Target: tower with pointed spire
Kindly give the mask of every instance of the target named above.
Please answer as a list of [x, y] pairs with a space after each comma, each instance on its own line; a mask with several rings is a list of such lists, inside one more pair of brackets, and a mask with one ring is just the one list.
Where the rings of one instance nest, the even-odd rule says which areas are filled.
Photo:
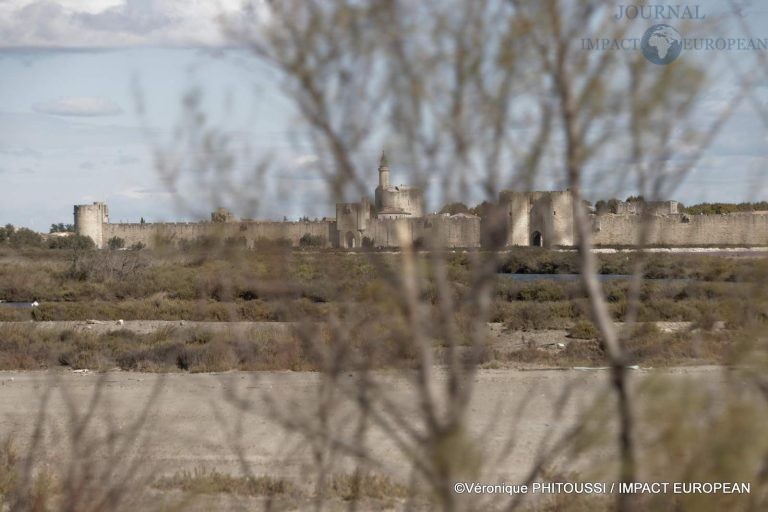
[[374, 205], [375, 213], [378, 218], [414, 218], [423, 216], [423, 195], [421, 189], [403, 185], [395, 186], [390, 184], [390, 170], [386, 153], [382, 152], [378, 168], [379, 182], [375, 190], [375, 196]]
[[385, 152], [382, 152], [381, 156], [378, 170], [379, 176], [379, 187], [385, 189], [389, 187], [389, 170], [388, 161]]

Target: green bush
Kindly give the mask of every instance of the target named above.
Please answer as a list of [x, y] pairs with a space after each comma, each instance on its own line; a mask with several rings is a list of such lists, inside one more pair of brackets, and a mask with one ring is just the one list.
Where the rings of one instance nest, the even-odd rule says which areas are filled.
[[578, 262], [576, 253], [554, 252], [540, 249], [516, 248], [510, 252], [506, 259], [502, 262], [499, 272], [506, 273], [535, 274], [573, 274], [578, 273]]
[[706, 215], [718, 215], [739, 212], [746, 212], [768, 210], [768, 202], [763, 201], [752, 203], [747, 202], [739, 203], [702, 203], [682, 208], [682, 212], [693, 215], [703, 214]]
[[12, 224], [8, 224], [3, 227], [0, 227], [0, 243], [5, 243], [9, 241], [11, 236], [15, 232], [15, 228]]
[[115, 236], [108, 239], [107, 245], [110, 250], [114, 250], [123, 249], [125, 246], [125, 239]]
[[299, 246], [305, 248], [315, 248], [324, 247], [326, 242], [325, 238], [321, 235], [313, 235], [306, 233], [302, 235], [299, 241]]
[[606, 299], [610, 303], [617, 303], [626, 300], [626, 295], [628, 288], [628, 284], [624, 282], [609, 282], [604, 284], [603, 288]]
[[535, 301], [539, 302], [558, 301], [565, 299], [565, 293], [562, 286], [556, 283], [549, 281], [540, 281], [529, 285], [519, 291], [517, 299], [523, 301]]
[[51, 237], [48, 242], [48, 247], [51, 249], [86, 250], [94, 249], [95, 245], [92, 239], [89, 237], [76, 234], [65, 236]]
[[585, 340], [597, 338], [599, 334], [598, 330], [593, 323], [587, 320], [580, 320], [570, 328], [568, 333], [569, 337], [576, 339], [583, 339]]
[[27, 247], [43, 247], [43, 237], [38, 233], [26, 228], [21, 228], [15, 229], [11, 224], [5, 227], [7, 239], [11, 246], [18, 248]]
[[75, 229], [73, 224], [57, 223], [59, 224], [51, 224], [49, 231], [49, 233], [74, 233]]
[[528, 330], [551, 329], [562, 329], [567, 327], [578, 313], [572, 302], [550, 302], [546, 303], [538, 302], [522, 302], [518, 303], [512, 303], [513, 307], [508, 309], [505, 313], [508, 317], [504, 320], [505, 328], [509, 330]]

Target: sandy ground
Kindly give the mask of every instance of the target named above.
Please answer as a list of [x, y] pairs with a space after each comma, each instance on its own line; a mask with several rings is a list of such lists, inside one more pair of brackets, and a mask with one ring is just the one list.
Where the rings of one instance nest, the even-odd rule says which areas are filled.
[[[107, 372], [72, 371], [59, 368], [48, 371], [0, 372], [0, 439], [11, 435], [23, 454], [36, 445], [34, 463], [58, 473], [86, 465], [95, 467], [96, 481], [125, 478], [134, 463], [140, 469], [134, 473], [151, 482], [161, 475], [204, 468], [235, 474], [267, 475], [286, 478], [303, 489], [305, 497], [275, 506], [279, 509], [306, 510], [311, 504], [305, 501], [317, 472], [312, 445], [300, 434], [285, 428], [280, 419], [288, 420], [303, 428], [312, 424], [322, 393], [321, 376], [306, 372], [231, 372], [215, 374]], [[468, 433], [485, 470], [481, 479], [487, 483], [523, 482], [540, 454], [576, 425], [595, 404], [602, 400], [610, 408], [612, 397], [608, 392], [609, 373], [603, 370], [507, 369], [479, 371], [473, 380], [474, 392], [467, 416]], [[101, 333], [124, 328], [144, 334], [166, 328], [201, 328], [216, 331], [249, 333], [252, 329], [292, 329], [290, 323], [125, 321], [122, 325], [115, 322], [35, 322], [35, 329], [68, 329]], [[390, 403], [403, 412], [402, 421], [419, 432], [423, 427], [413, 374], [382, 370], [375, 375]], [[406, 484], [412, 472], [406, 455], [389, 432], [375, 426], [367, 432], [367, 451], [381, 465], [376, 470]], [[722, 387], [727, 377], [721, 369], [713, 367], [688, 367], [657, 370], [643, 369], [632, 371], [632, 386], [641, 386], [653, 379], [667, 379], [671, 384]], [[564, 329], [526, 332], [506, 331], [501, 324], [489, 324], [489, 337], [494, 347], [513, 349], [529, 344], [546, 347], [571, 342]], [[554, 459], [555, 469], [580, 473], [594, 467], [606, 468], [614, 458], [611, 446], [591, 451], [589, 457], [568, 455]], [[339, 397], [330, 413], [327, 427], [343, 440], [354, 439], [357, 417], [348, 397]], [[220, 495], [203, 497], [192, 510], [230, 510], [264, 508], [263, 500]], [[337, 457], [326, 472], [351, 472], [355, 466], [349, 458]], [[143, 494], [151, 500], [178, 499], [182, 493], [151, 491]], [[448, 383], [444, 371], [435, 368], [434, 389], [444, 393]], [[688, 330], [690, 323], [657, 323], [662, 331]], [[616, 426], [608, 422], [602, 425], [610, 440]], [[343, 383], [354, 383], [355, 375], [347, 374], [341, 377]], [[35, 442], [38, 425], [43, 425], [39, 442]], [[369, 509], [380, 509], [380, 502]]]
[[[69, 330], [99, 334], [125, 329], [141, 334], [147, 334], [163, 329], [189, 329], [198, 328], [219, 333], [228, 333], [232, 335], [246, 335], [254, 330], [285, 332], [293, 328], [295, 324], [290, 322], [204, 322], [148, 320], [110, 321], [90, 320], [84, 321], [0, 322], [0, 326], [24, 324], [33, 326], [37, 329], [58, 331]], [[571, 341], [566, 330], [508, 331], [502, 323], [488, 323], [489, 340], [493, 348], [518, 349], [530, 344], [542, 347], [552, 346], [557, 347], [558, 344], [566, 344]], [[677, 332], [691, 328], [692, 322], [654, 322], [662, 332]], [[617, 323], [618, 328], [623, 324]]]
[[38, 329], [52, 330], [59, 331], [70, 329], [75, 331], [92, 332], [96, 334], [102, 334], [123, 329], [132, 331], [138, 334], [148, 334], [161, 329], [172, 329], [176, 328], [189, 329], [197, 327], [216, 332], [246, 333], [252, 329], [290, 330], [294, 324], [290, 322], [252, 322], [248, 321], [236, 322], [209, 322], [150, 320], [111, 321], [107, 320], [89, 320], [87, 321], [56, 321], [0, 322], [0, 326], [17, 324], [31, 325]]
[[743, 257], [750, 256], [763, 256], [768, 253], [768, 247], [762, 247], [759, 246], [755, 247], [650, 247], [638, 250], [639, 249], [621, 248], [594, 248], [592, 252], [599, 253], [608, 254], [632, 252], [663, 253], [690, 254], [706, 254], [712, 256]]
[[[0, 372], [0, 433], [12, 435], [23, 452], [33, 445], [36, 425], [46, 425], [35, 462], [54, 469], [73, 467], [72, 459], [89, 460], [116, 467], [137, 461], [157, 474], [204, 467], [239, 474], [245, 472], [286, 477], [299, 482], [310, 482], [315, 467], [310, 447], [299, 434], [287, 432], [275, 418], [280, 415], [307, 426], [321, 394], [319, 374], [286, 372], [202, 374], [147, 374], [123, 372], [97, 373], [60, 371]], [[522, 482], [542, 449], [573, 426], [607, 390], [608, 373], [600, 370], [482, 370], [474, 378], [475, 391], [468, 415], [469, 437], [478, 440], [477, 448], [487, 471], [483, 477], [486, 481]], [[372, 457], [382, 463], [379, 470], [401, 481], [408, 481], [409, 463], [390, 435], [377, 427], [370, 430], [367, 445]], [[410, 375], [382, 372], [375, 375], [393, 404], [405, 412], [403, 419], [417, 430], [422, 428], [416, 406], [418, 402]], [[725, 378], [719, 368], [693, 367], [651, 371], [639, 370], [632, 373], [633, 386], [657, 375], [678, 382], [703, 382], [717, 387]], [[343, 439], [352, 439], [357, 424], [349, 402], [341, 398], [332, 411], [328, 426]], [[353, 467], [349, 460], [339, 459], [334, 462], [335, 471], [350, 471]], [[445, 373], [436, 370], [434, 381], [436, 389], [445, 389]], [[570, 457], [569, 468], [585, 467], [587, 462]], [[146, 414], [137, 435], [131, 429]], [[605, 424], [606, 431], [612, 431], [613, 425]]]
[[[504, 349], [519, 349], [531, 344], [540, 347], [546, 347], [561, 348], [572, 340], [569, 336], [567, 330], [549, 329], [530, 331], [513, 331], [505, 329], [504, 323], [488, 323], [489, 342], [493, 348]], [[661, 332], [670, 333], [685, 331], [693, 326], [693, 322], [654, 322]], [[624, 324], [619, 322], [615, 324], [620, 330]], [[721, 323], [715, 327], [723, 327]]]

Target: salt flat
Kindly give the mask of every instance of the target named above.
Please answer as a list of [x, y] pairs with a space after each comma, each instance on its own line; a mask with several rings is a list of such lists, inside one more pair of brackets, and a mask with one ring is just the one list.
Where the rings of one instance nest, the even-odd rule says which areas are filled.
[[[232, 372], [217, 374], [154, 374], [123, 372], [94, 373], [54, 370], [48, 371], [0, 372], [0, 433], [13, 436], [22, 451], [32, 445], [35, 426], [42, 423], [46, 426], [36, 462], [56, 468], [78, 452], [72, 432], [87, 417], [82, 439], [94, 441], [87, 456], [109, 453], [110, 445], [95, 439], [124, 438], [126, 448], [119, 461], [137, 460], [157, 474], [203, 466], [229, 472], [277, 475], [296, 479], [311, 474], [313, 466], [312, 452], [300, 434], [288, 432], [275, 420], [275, 411], [294, 419], [309, 415], [318, 401], [320, 374], [305, 372]], [[483, 458], [487, 480], [523, 481], [535, 460], [544, 439], [552, 441], [578, 423], [586, 411], [603, 396], [610, 405], [607, 371], [547, 370], [504, 370], [480, 370], [474, 378], [474, 394], [467, 415], [468, 430]], [[414, 384], [409, 375], [394, 371], [375, 374], [393, 403], [397, 404], [408, 424], [421, 429]], [[632, 372], [633, 386], [655, 377], [674, 382], [719, 387], [727, 377], [716, 367], [690, 367]], [[396, 478], [407, 479], [409, 464], [388, 433], [374, 427], [369, 434], [367, 444], [373, 458], [382, 462], [381, 469]], [[353, 407], [342, 397], [330, 414], [330, 425], [342, 435], [354, 432]], [[439, 390], [446, 384], [445, 371], [435, 371], [435, 387]], [[337, 459], [339, 470], [353, 468], [349, 460]], [[146, 413], [137, 434], [130, 429]], [[608, 440], [613, 434], [613, 424], [604, 425]], [[580, 467], [578, 459], [569, 459], [573, 467]], [[508, 453], [501, 448], [514, 441]], [[351, 373], [341, 379], [355, 379]]]

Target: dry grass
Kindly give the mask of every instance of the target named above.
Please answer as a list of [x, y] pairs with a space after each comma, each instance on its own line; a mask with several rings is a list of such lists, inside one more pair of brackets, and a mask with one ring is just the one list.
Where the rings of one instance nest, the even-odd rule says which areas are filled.
[[[396, 265], [397, 255], [236, 251], [237, 265], [195, 249], [188, 251], [143, 251], [122, 256], [107, 252], [74, 253], [48, 250], [0, 252], [0, 300], [41, 299], [42, 305], [34, 310], [0, 306], [0, 321], [37, 320], [118, 320], [263, 321], [322, 322], [329, 318], [359, 317], [364, 320], [352, 328], [340, 352], [374, 367], [416, 367], [415, 348], [401, 341], [409, 337], [388, 272]], [[23, 324], [0, 327], [0, 369], [31, 369], [64, 366], [78, 368], [150, 371], [317, 370], [319, 349], [303, 344], [300, 336], [256, 331], [241, 335], [214, 334], [184, 329], [141, 336], [124, 330], [101, 336], [86, 332], [42, 332]], [[637, 363], [672, 364], [690, 361], [721, 362], [730, 358], [730, 338], [743, 328], [768, 322], [768, 300], [756, 294], [752, 280], [766, 270], [764, 262], [688, 255], [651, 255], [645, 275], [683, 280], [645, 282], [641, 288], [638, 322], [690, 321], [700, 328], [699, 334], [639, 333], [630, 340], [628, 350]], [[605, 360], [599, 345], [593, 339], [586, 299], [580, 281], [516, 281], [506, 276], [498, 278], [489, 321], [503, 322], [508, 330], [570, 329], [572, 340], [563, 351], [532, 346], [513, 351], [486, 349], [481, 360], [486, 365], [526, 362], [560, 366], [575, 364], [601, 364]], [[511, 252], [500, 270], [553, 273], [574, 271], [576, 254], [521, 249]], [[453, 254], [448, 258], [453, 298], [460, 307], [455, 317], [460, 320], [470, 308], [466, 297], [471, 257], [467, 254]], [[622, 322], [627, 312], [627, 280], [603, 283], [613, 318]], [[634, 262], [631, 255], [603, 255], [603, 272], [625, 273]], [[422, 297], [437, 311], [435, 282], [429, 277], [423, 284]], [[723, 334], [712, 330], [718, 320], [731, 330]], [[436, 346], [441, 347], [445, 340], [435, 339]], [[324, 344], [342, 343], [325, 338]]]
[[257, 476], [237, 477], [214, 470], [199, 469], [192, 471], [183, 471], [172, 476], [159, 479], [153, 486], [160, 490], [179, 490], [195, 494], [211, 494], [224, 493], [242, 496], [250, 496], [254, 497], [283, 495], [295, 492], [295, 487], [285, 479], [269, 476]]
[[233, 370], [311, 370], [310, 358], [304, 354], [298, 339], [290, 329], [253, 328], [243, 333], [233, 332], [214, 332], [199, 328], [164, 328], [149, 334], [138, 334], [124, 328], [99, 335], [85, 331], [37, 329], [33, 324], [7, 324], [0, 327], [0, 370], [36, 369], [63, 366], [79, 369], [109, 370], [115, 368], [134, 371], [179, 371], [204, 372]]
[[22, 467], [23, 461], [11, 437], [6, 437], [0, 445], [0, 510], [26, 510], [34, 512], [43, 512], [54, 509], [52, 504], [57, 490], [53, 478], [46, 471], [38, 471], [28, 482], [22, 477]]
[[[230, 494], [240, 496], [261, 497], [291, 496], [296, 498], [307, 497], [307, 490], [285, 478], [266, 475], [256, 476], [236, 476], [209, 469], [199, 468], [192, 471], [182, 471], [170, 476], [160, 478], [152, 486], [159, 490], [178, 490], [193, 494]], [[327, 478], [324, 494], [329, 498], [355, 502], [363, 500], [401, 500], [407, 498], [412, 494], [407, 487], [390, 479], [386, 476], [367, 472], [356, 471], [352, 473], [335, 473]]]
[[[670, 333], [660, 331], [654, 323], [640, 323], [629, 335], [626, 341], [626, 348], [630, 363], [646, 366], [670, 366], [690, 364], [730, 364], [742, 351], [743, 339], [754, 327], [735, 330], [722, 330], [708, 331], [699, 329], [694, 325], [690, 330]], [[577, 324], [572, 327], [571, 332], [576, 330], [579, 334], [561, 348], [551, 346], [541, 347], [530, 344], [522, 348], [507, 351], [495, 349], [484, 366], [501, 367], [506, 363], [536, 364], [555, 367], [588, 366], [605, 366], [608, 361], [595, 332]]]
[[[0, 306], [0, 320], [169, 319], [208, 320], [292, 320], [304, 318], [324, 318], [348, 302], [381, 304], [391, 292], [391, 273], [397, 271], [398, 255], [345, 254], [336, 252], [304, 253], [300, 251], [277, 253], [242, 250], [224, 254], [196, 249], [161, 251], [94, 251], [16, 250], [0, 249], [0, 300], [27, 302], [37, 298], [43, 305], [33, 312]], [[766, 262], [691, 255], [651, 255], [645, 273], [647, 278], [688, 279], [668, 283], [649, 282], [643, 288], [641, 320], [699, 320], [703, 306], [716, 300], [731, 302], [738, 309], [749, 296], [744, 289], [766, 272]], [[540, 303], [552, 321], [580, 319], [581, 311], [566, 306], [585, 298], [580, 282], [519, 282], [504, 276], [496, 284], [496, 321], [516, 321], [518, 303]], [[575, 253], [559, 253], [521, 248], [511, 251], [499, 268], [500, 272], [537, 273], [574, 273], [577, 269]], [[466, 254], [451, 254], [447, 273], [455, 287], [456, 299], [461, 301], [469, 281], [471, 258]], [[627, 282], [619, 281], [604, 284], [615, 317], [621, 317], [626, 307]], [[633, 255], [601, 255], [602, 273], [629, 273], [635, 260]], [[432, 280], [424, 284], [424, 297], [431, 298], [435, 292]]]
[[[394, 319], [382, 322], [382, 313], [373, 311], [368, 321], [352, 329], [345, 341], [323, 335], [322, 347], [303, 342], [300, 328], [316, 329], [318, 324], [276, 327], [266, 324], [238, 330], [197, 327], [164, 327], [148, 334], [140, 334], [128, 329], [119, 329], [100, 334], [84, 330], [60, 330], [37, 328], [34, 324], [14, 323], [0, 325], [0, 370], [20, 370], [62, 367], [103, 371], [117, 368], [128, 371], [163, 372], [217, 372], [233, 370], [254, 371], [317, 371], [322, 365], [321, 352], [331, 348], [340, 355], [338, 365], [351, 370], [363, 366], [367, 368], [415, 368], [418, 361], [415, 347], [407, 341], [406, 326]], [[738, 353], [740, 340], [762, 323], [751, 323], [741, 329], [700, 329], [695, 323], [689, 330], [678, 332], [662, 332], [652, 323], [641, 323], [628, 337], [627, 350], [632, 362], [645, 365], [666, 366], [691, 363], [728, 364]], [[582, 321], [570, 326], [570, 339], [564, 347], [529, 344], [521, 348], [508, 349], [498, 344], [484, 347], [475, 355], [485, 367], [503, 367], [511, 363], [533, 363], [555, 367], [606, 364], [605, 354], [590, 323]], [[436, 340], [436, 364], [446, 364], [440, 340]]]
[[[344, 356], [338, 363], [350, 370], [360, 364], [375, 368], [398, 367], [414, 367], [416, 355], [415, 348], [404, 341], [405, 326], [395, 321], [382, 322], [376, 313], [371, 312], [371, 323], [362, 323], [351, 330], [349, 338], [342, 340], [332, 338], [320, 324], [277, 325], [263, 324], [245, 329], [229, 329], [197, 327], [164, 327], [148, 334], [140, 334], [127, 329], [118, 329], [101, 334], [85, 330], [61, 330], [38, 328], [35, 324], [11, 323], [0, 325], [0, 370], [39, 369], [61, 366], [77, 369], [108, 370], [116, 368], [129, 371], [166, 372], [171, 371], [212, 372], [233, 370], [254, 371], [288, 370], [299, 371], [315, 371], [321, 367], [323, 351], [331, 348]], [[320, 327], [320, 345], [303, 341], [301, 330], [306, 328], [314, 332]]]
[[408, 487], [393, 481], [387, 476], [364, 472], [358, 471], [353, 473], [335, 474], [330, 477], [328, 483], [329, 489], [333, 495], [337, 496], [346, 501], [356, 501], [364, 498], [383, 499], [389, 499], [394, 498], [403, 499], [408, 497], [411, 493]]
[[597, 338], [599, 333], [597, 329], [592, 322], [583, 320], [573, 325], [568, 332], [569, 337], [574, 339], [589, 340]]

